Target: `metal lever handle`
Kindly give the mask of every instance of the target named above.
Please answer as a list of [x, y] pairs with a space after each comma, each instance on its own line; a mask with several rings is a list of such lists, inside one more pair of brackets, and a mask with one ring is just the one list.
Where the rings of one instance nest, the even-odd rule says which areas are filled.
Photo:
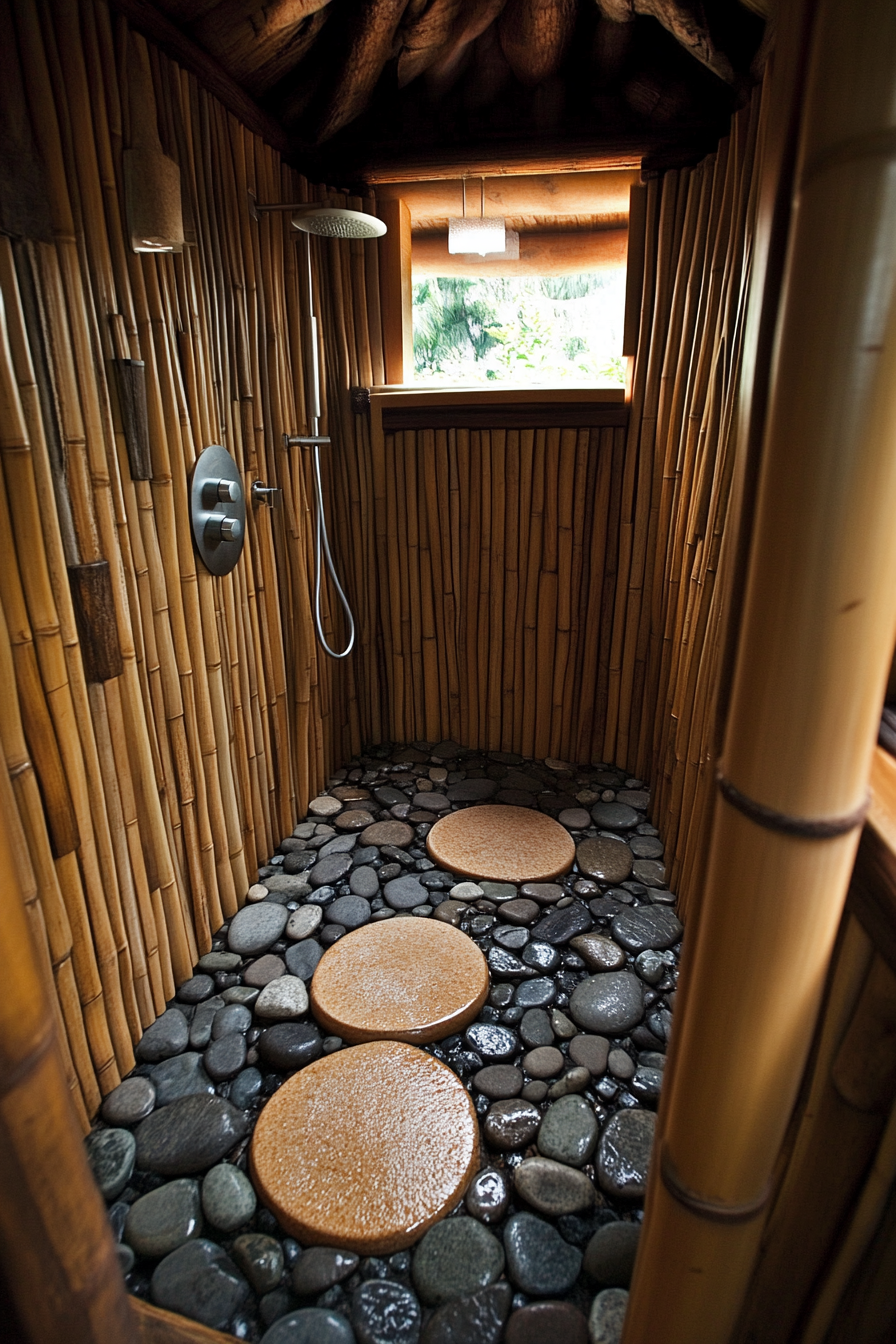
[[254, 505], [259, 506], [266, 505], [271, 508], [279, 507], [282, 493], [280, 488], [266, 486], [262, 481], [253, 481], [251, 488], [251, 500]]

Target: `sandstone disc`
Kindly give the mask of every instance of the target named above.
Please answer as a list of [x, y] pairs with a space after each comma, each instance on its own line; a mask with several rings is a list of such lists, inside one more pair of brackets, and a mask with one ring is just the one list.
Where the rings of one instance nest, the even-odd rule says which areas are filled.
[[468, 936], [448, 924], [417, 917], [398, 918], [370, 924], [343, 937], [324, 954], [315, 971], [311, 987], [311, 1003], [316, 1017], [329, 1031], [353, 1043], [387, 1039], [425, 1044], [458, 1032], [475, 1019], [488, 994], [488, 967], [480, 950]]
[[303, 1242], [348, 1248], [362, 1255], [390, 1254], [411, 1245], [426, 1229], [454, 1207], [478, 1167], [478, 1125], [472, 1102], [456, 1074], [420, 1049], [395, 1041], [378, 1041], [350, 1048], [323, 1058], [294, 1074], [270, 1099], [257, 1121], [250, 1153], [251, 1173], [258, 1195], [290, 1233]]
[[452, 813], [437, 822], [427, 836], [427, 848], [431, 858], [448, 871], [475, 878], [516, 883], [545, 881], [559, 876], [570, 868], [575, 857], [575, 846], [567, 830], [552, 818], [530, 809], [501, 805], [482, 805]]

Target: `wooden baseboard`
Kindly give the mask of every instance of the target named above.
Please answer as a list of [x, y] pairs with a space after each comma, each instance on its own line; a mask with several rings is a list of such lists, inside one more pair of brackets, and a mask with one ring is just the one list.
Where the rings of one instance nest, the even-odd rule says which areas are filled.
[[217, 1331], [154, 1306], [138, 1298], [132, 1298], [132, 1305], [137, 1322], [140, 1344], [233, 1344], [234, 1336]]

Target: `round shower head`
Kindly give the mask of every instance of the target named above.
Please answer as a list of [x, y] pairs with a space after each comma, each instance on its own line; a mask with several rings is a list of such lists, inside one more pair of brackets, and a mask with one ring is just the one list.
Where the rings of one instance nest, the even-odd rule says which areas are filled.
[[367, 239], [382, 236], [388, 231], [385, 223], [372, 215], [348, 209], [310, 206], [296, 211], [292, 217], [292, 224], [295, 229], [319, 236], [343, 239]]

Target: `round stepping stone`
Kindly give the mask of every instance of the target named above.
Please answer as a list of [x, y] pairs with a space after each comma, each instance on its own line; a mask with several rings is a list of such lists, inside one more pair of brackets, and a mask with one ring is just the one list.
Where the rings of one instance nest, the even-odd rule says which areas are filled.
[[408, 1246], [456, 1204], [477, 1166], [479, 1153], [477, 1116], [461, 1080], [439, 1060], [402, 1042], [378, 1040], [326, 1056], [295, 1075], [275, 1093], [259, 1117], [251, 1145], [251, 1168], [257, 1191], [285, 1228], [303, 1243], [336, 1246], [366, 1255], [390, 1254]]
[[360, 842], [362, 846], [381, 846], [390, 845], [401, 849], [414, 841], [414, 833], [413, 828], [402, 821], [394, 821], [378, 822], [367, 827], [360, 835]]
[[334, 1034], [352, 1042], [390, 1039], [423, 1044], [443, 1038], [466, 1027], [474, 1019], [489, 993], [487, 964], [474, 942], [450, 924], [411, 918], [372, 923], [344, 937], [325, 954], [315, 972], [311, 990], [312, 1007], [319, 1022]]
[[508, 882], [542, 882], [557, 877], [571, 867], [575, 854], [574, 844], [567, 830], [548, 816], [511, 806], [485, 804], [449, 814], [438, 821], [426, 837], [427, 850], [431, 858], [441, 867], [468, 877]]
[[582, 840], [576, 850], [576, 856], [580, 870], [585, 874], [601, 882], [613, 884], [623, 882], [629, 877], [634, 862], [632, 852], [625, 842], [607, 837], [599, 836]]

